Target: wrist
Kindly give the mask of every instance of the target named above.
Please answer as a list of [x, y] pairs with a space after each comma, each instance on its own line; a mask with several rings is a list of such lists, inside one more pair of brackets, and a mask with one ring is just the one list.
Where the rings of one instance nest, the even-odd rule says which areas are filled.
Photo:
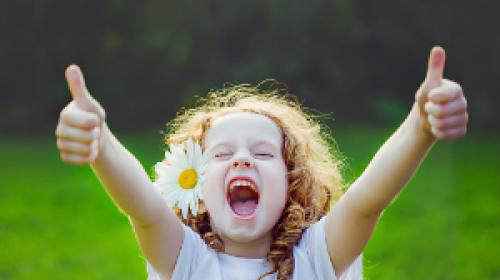
[[100, 162], [102, 162], [106, 156], [105, 155], [107, 151], [105, 150], [109, 149], [112, 144], [111, 142], [113, 137], [112, 133], [107, 125], [105, 121], [103, 121], [101, 125], [97, 155], [96, 160], [95, 158], [94, 164]]

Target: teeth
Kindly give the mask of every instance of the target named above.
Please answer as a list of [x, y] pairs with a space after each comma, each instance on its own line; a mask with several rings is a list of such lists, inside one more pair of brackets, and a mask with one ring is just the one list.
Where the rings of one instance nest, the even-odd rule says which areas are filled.
[[235, 187], [240, 186], [246, 186], [250, 187], [253, 191], [257, 192], [257, 187], [248, 181], [242, 180], [237, 180], [233, 182], [232, 182], [230, 186], [230, 192], [232, 192], [233, 191]]

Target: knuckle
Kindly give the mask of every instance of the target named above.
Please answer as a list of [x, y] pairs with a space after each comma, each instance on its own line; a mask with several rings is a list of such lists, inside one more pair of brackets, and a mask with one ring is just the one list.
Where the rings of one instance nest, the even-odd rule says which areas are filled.
[[429, 102], [427, 102], [426, 104], [425, 102], [424, 109], [427, 113], [431, 113], [432, 111], [432, 104]]
[[60, 157], [63, 162], [69, 163], [69, 159], [67, 154], [63, 153], [62, 154], [61, 152]]
[[67, 113], [67, 107], [66, 107], [60, 112], [59, 117], [60, 119], [64, 119]]
[[92, 150], [90, 146], [89, 145], [85, 145], [82, 150], [82, 155], [85, 156], [89, 156], [92, 152]]
[[467, 131], [467, 128], [464, 126], [459, 128], [454, 131], [453, 132], [451, 138], [457, 138], [461, 137], [465, 135]]
[[57, 139], [56, 144], [59, 150], [62, 150], [63, 146], [63, 141], [59, 139]]
[[90, 159], [90, 155], [85, 155], [87, 156], [83, 156], [79, 158], [78, 163], [82, 165], [85, 164], [87, 164], [91, 162]]
[[99, 121], [99, 117], [94, 114], [91, 114], [87, 119], [85, 123], [89, 126], [94, 126], [98, 125]]
[[71, 118], [72, 114], [71, 110], [67, 107], [61, 111], [60, 116], [60, 120], [62, 121], [66, 121]]
[[60, 123], [59, 123], [56, 128], [55, 133], [55, 135], [59, 138], [63, 136], [63, 134], [64, 126]]
[[435, 128], [441, 129], [445, 129], [447, 127], [447, 123], [445, 121], [441, 120], [436, 120], [435, 126], [437, 127]]
[[439, 107], [437, 107], [433, 110], [432, 114], [438, 118], [440, 118], [444, 116], [444, 111]]
[[462, 86], [458, 83], [457, 82], [453, 82], [453, 86], [456, 91], [462, 94], [463, 94], [463, 90]]

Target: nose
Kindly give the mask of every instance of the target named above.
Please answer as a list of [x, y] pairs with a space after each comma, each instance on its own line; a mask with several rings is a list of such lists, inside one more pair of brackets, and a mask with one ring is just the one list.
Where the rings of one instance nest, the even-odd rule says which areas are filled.
[[231, 168], [252, 168], [254, 165], [252, 161], [246, 157], [238, 157], [240, 158], [236, 158], [231, 164]]

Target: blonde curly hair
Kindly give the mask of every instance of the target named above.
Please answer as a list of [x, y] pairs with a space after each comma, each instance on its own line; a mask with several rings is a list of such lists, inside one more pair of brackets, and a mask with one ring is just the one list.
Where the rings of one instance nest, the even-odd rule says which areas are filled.
[[[304, 230], [317, 221], [329, 211], [332, 204], [341, 194], [343, 188], [340, 170], [342, 162], [339, 157], [332, 138], [326, 127], [322, 126], [317, 117], [303, 109], [293, 96], [288, 93], [280, 84], [273, 80], [267, 80], [255, 86], [247, 84], [229, 85], [221, 89], [210, 91], [206, 98], [201, 98], [198, 107], [181, 111], [167, 126], [165, 145], [182, 143], [190, 137], [199, 142], [204, 150], [204, 136], [214, 120], [221, 116], [236, 112], [251, 112], [263, 115], [273, 120], [282, 131], [283, 139], [282, 151], [288, 174], [288, 191], [286, 204], [282, 214], [272, 231], [272, 243], [267, 254], [267, 261], [271, 264], [272, 270], [260, 276], [259, 279], [276, 272], [279, 280], [289, 279], [293, 275], [294, 265], [293, 246], [298, 243]], [[206, 211], [193, 216], [190, 212], [185, 220], [178, 209], [174, 209], [179, 218], [201, 236], [208, 246], [219, 252], [224, 252], [224, 244], [218, 235], [212, 231], [209, 215]]]

